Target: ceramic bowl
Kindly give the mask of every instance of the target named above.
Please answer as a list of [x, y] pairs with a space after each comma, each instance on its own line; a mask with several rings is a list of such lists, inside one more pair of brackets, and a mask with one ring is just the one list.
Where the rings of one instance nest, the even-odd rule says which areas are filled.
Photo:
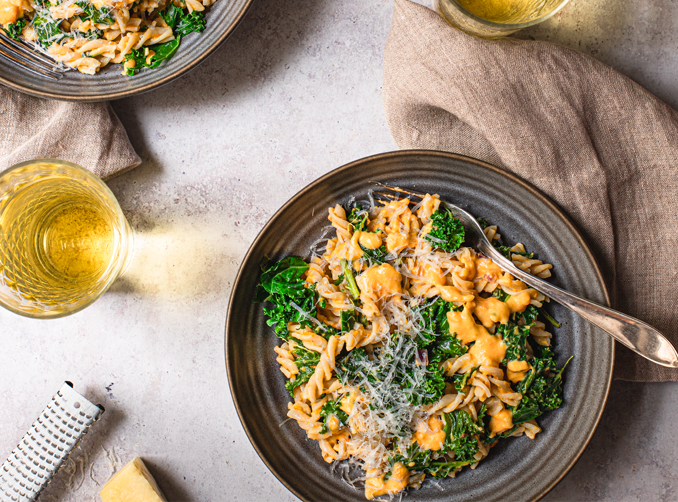
[[170, 59], [157, 68], [143, 70], [133, 76], [121, 75], [122, 65], [110, 64], [95, 75], [86, 75], [74, 70], [66, 72], [61, 80], [54, 80], [48, 77], [38, 77], [0, 57], [0, 83], [24, 93], [45, 98], [75, 101], [99, 101], [123, 98], [145, 92], [163, 85], [181, 76], [202, 62], [227, 39], [244, 17], [253, 0], [219, 0], [208, 8], [206, 16], [207, 28], [201, 33], [191, 33], [183, 39], [177, 53]]
[[[323, 461], [316, 441], [309, 440], [294, 420], [285, 421], [289, 399], [273, 348], [280, 343], [266, 323], [261, 304], [253, 303], [261, 262], [265, 255], [277, 260], [288, 255], [309, 256], [309, 247], [328, 223], [326, 210], [332, 205], [345, 203], [353, 196], [362, 200], [377, 181], [421, 192], [433, 193], [497, 225], [504, 241], [510, 243], [522, 242], [541, 259], [554, 265], [553, 283], [597, 302], [608, 304], [608, 295], [596, 261], [576, 229], [556, 206], [529, 184], [502, 170], [476, 160], [448, 153], [425, 151], [403, 151], [382, 154], [356, 161], [328, 173], [299, 192], [272, 217], [251, 246], [241, 265], [230, 299], [225, 338], [226, 364], [231, 392], [244, 429], [260, 457], [281, 482], [302, 500], [363, 501], [363, 491], [349, 485]], [[454, 478], [444, 479], [436, 485], [426, 481], [421, 489], [410, 491], [406, 499], [413, 502], [536, 500], [548, 492], [572, 467], [587, 445], [598, 423], [607, 398], [613, 367], [613, 342], [608, 336], [563, 307], [550, 304], [549, 311], [563, 324], [554, 334], [559, 367], [570, 355], [574, 356], [565, 374], [564, 406], [542, 416], [538, 421], [543, 430], [534, 440], [524, 437], [503, 440], [475, 470], [465, 469]]]

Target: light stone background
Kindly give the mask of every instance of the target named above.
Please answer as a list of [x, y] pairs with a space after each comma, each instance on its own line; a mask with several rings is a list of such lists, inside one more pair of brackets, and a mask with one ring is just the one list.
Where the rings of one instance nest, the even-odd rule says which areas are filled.
[[[136, 455], [144, 457], [170, 501], [284, 501], [296, 499], [266, 469], [243, 433], [228, 390], [223, 355], [225, 315], [232, 282], [247, 247], [270, 216], [298, 190], [327, 171], [360, 157], [395, 149], [384, 120], [381, 101], [382, 55], [392, 12], [392, 0], [257, 0], [237, 32], [209, 59], [191, 74], [159, 90], [113, 104], [144, 162], [139, 168], [110, 182], [136, 232], [136, 256], [129, 272], [98, 303], [67, 319], [40, 322], [25, 319], [0, 311], [0, 457], [8, 454], [64, 380], [72, 380], [77, 390], [106, 407], [106, 413], [40, 500], [76, 502], [98, 501], [98, 489], [113, 472], [107, 455], [126, 462]], [[675, 418], [678, 411], [678, 384], [636, 384], [615, 382], [599, 429], [578, 464], [544, 500], [677, 501], [678, 471]], [[677, 2], [670, 0], [575, 0], [549, 22], [518, 34], [522, 38], [548, 39], [587, 52], [628, 75], [676, 108], [678, 101]]]

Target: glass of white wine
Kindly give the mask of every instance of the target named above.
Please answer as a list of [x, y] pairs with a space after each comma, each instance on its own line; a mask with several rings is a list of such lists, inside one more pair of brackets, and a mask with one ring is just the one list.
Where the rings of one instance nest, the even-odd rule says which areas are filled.
[[448, 23], [472, 35], [484, 38], [501, 38], [522, 29], [542, 22], [556, 14], [567, 4], [568, 0], [437, 0], [437, 10]]
[[102, 180], [83, 168], [69, 162], [53, 159], [40, 159], [15, 165], [0, 174], [0, 305], [20, 315], [37, 318], [53, 318], [66, 316], [81, 310], [99, 298], [125, 269], [129, 263], [132, 253], [133, 234], [116, 198]]

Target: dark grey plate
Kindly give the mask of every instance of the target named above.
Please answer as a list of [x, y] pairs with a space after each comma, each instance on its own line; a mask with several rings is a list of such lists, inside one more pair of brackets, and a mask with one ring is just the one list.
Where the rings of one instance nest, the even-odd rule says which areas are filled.
[[0, 59], [0, 83], [25, 93], [46, 98], [79, 101], [98, 101], [122, 98], [145, 92], [174, 80], [199, 64], [226, 40], [243, 18], [253, 0], [219, 0], [207, 9], [207, 28], [200, 34], [193, 33], [182, 39], [179, 50], [171, 59], [155, 69], [141, 71], [135, 76], [121, 75], [122, 65], [111, 64], [104, 68], [95, 76], [85, 75], [77, 71], [67, 71], [61, 80], [57, 81], [46, 77], [38, 77], [10, 63], [4, 59]]
[[[426, 151], [402, 151], [378, 155], [357, 161], [330, 172], [298, 193], [274, 215], [252, 244], [240, 268], [231, 296], [226, 326], [226, 364], [232, 395], [243, 426], [257, 452], [272, 472], [295, 494], [305, 500], [364, 500], [363, 494], [342, 481], [322, 459], [317, 442], [308, 440], [294, 421], [285, 422], [289, 398], [272, 349], [279, 342], [266, 324], [261, 305], [252, 303], [259, 274], [259, 265], [265, 254], [276, 259], [292, 254], [307, 257], [309, 245], [319, 236], [321, 228], [327, 225], [327, 208], [337, 203], [346, 203], [350, 196], [363, 197], [376, 180], [424, 192], [433, 193], [497, 224], [506, 242], [521, 242], [555, 267], [553, 282], [561, 287], [603, 304], [608, 304], [607, 291], [594, 258], [577, 231], [557, 207], [528, 184], [502, 170], [473, 159], [447, 153]], [[409, 492], [408, 501], [525, 501], [538, 499], [550, 490], [571, 468], [586, 447], [597, 425], [607, 398], [613, 367], [613, 342], [609, 337], [564, 308], [554, 305], [548, 310], [564, 324], [555, 335], [559, 366], [574, 355], [566, 374], [564, 406], [538, 420], [544, 431], [533, 440], [523, 437], [502, 441], [475, 470], [466, 469], [454, 479], [443, 480], [438, 487], [425, 483], [421, 490]]]

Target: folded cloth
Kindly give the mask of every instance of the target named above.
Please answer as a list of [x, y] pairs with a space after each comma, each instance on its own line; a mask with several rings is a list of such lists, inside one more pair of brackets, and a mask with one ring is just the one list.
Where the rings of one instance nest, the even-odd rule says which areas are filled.
[[21, 94], [0, 85], [0, 172], [17, 163], [38, 158], [56, 158], [69, 161], [88, 169], [103, 179], [108, 179], [140, 164], [141, 160], [130, 143], [124, 128], [108, 103], [75, 103], [44, 100]]
[[[509, 170], [535, 185], [560, 205], [580, 229], [598, 260], [610, 291], [613, 307], [654, 325], [678, 347], [678, 209], [678, 113], [629, 79], [596, 60], [572, 50], [549, 43], [508, 39], [499, 41], [480, 40], [451, 27], [435, 12], [406, 0], [395, 0], [394, 16], [384, 55], [383, 101], [388, 125], [399, 149], [419, 148], [449, 151], [474, 157]], [[638, 381], [678, 381], [678, 371], [654, 365], [617, 343], [615, 378]]]

